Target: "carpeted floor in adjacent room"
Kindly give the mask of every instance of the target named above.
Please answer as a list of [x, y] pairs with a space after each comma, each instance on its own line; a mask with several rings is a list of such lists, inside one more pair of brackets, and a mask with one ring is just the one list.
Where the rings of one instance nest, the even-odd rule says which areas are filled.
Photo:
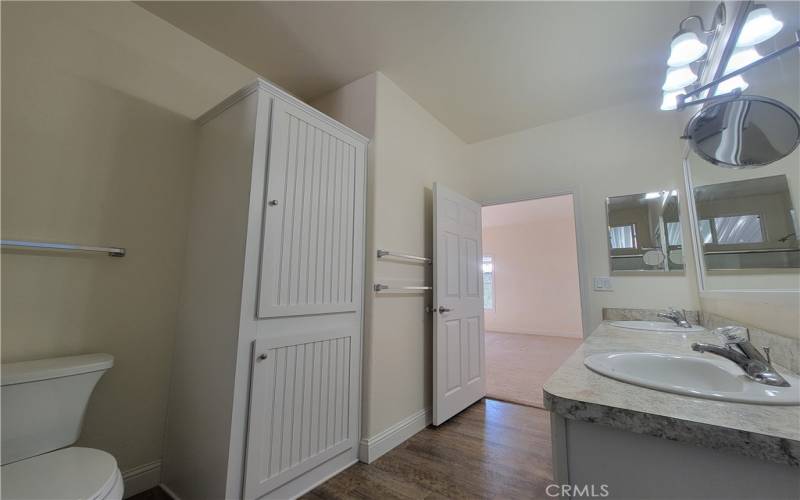
[[487, 397], [536, 407], [543, 408], [542, 386], [556, 370], [578, 347], [583, 339], [552, 336], [500, 333], [487, 331], [485, 335], [486, 349]]

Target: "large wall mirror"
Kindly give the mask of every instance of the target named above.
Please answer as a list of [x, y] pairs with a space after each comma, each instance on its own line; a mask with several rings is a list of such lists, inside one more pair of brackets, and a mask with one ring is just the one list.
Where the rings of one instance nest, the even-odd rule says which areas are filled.
[[678, 197], [677, 190], [668, 190], [620, 196], [608, 197], [606, 203], [610, 264], [611, 274], [616, 275], [634, 273], [684, 273], [684, 265]]
[[[800, 150], [795, 149], [787, 156], [758, 168], [733, 169], [713, 164], [691, 150], [687, 152], [684, 168], [687, 179], [694, 250], [703, 291], [741, 290], [800, 290], [800, 245], [798, 241], [798, 217], [800, 210]], [[796, 112], [800, 109], [800, 59], [794, 51], [780, 58], [754, 68], [743, 75], [747, 85], [745, 92], [774, 99]], [[755, 48], [762, 56], [794, 42], [794, 32], [800, 28], [800, 2], [769, 2], [769, 7], [785, 24], [780, 33]], [[779, 127], [775, 130], [760, 126], [760, 130], [770, 132], [762, 139], [773, 145], [780, 144], [788, 127]]]
[[800, 252], [797, 234], [797, 215], [792, 200], [786, 175], [780, 175], [699, 186], [694, 187], [694, 193], [699, 235], [706, 271], [765, 271], [792, 270], [800, 268]]

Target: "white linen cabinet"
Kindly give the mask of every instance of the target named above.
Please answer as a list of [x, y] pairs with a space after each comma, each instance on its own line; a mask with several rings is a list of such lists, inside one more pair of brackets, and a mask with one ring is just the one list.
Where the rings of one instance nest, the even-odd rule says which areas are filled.
[[367, 139], [266, 82], [261, 80], [232, 96], [200, 118], [191, 203], [184, 278], [169, 400], [162, 477], [163, 484], [181, 500], [234, 498], [292, 498], [355, 461], [359, 436], [366, 155]]

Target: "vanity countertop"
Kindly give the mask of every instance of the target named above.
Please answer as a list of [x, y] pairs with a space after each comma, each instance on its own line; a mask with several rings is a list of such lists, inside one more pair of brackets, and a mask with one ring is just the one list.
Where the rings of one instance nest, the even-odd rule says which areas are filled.
[[622, 329], [602, 323], [544, 385], [544, 399], [547, 409], [565, 418], [600, 424], [623, 430], [735, 453], [763, 460], [800, 467], [800, 406], [772, 406], [716, 401], [663, 392], [618, 381], [596, 373], [585, 367], [583, 361], [586, 356], [598, 353], [630, 351], [693, 354], [690, 347], [693, 342], [719, 343], [719, 339], [709, 332], [697, 334], [672, 334]]

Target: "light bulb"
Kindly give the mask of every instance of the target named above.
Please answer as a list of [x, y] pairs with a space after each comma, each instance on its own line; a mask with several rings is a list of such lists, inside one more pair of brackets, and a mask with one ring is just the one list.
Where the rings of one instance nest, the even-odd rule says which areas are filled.
[[774, 18], [771, 10], [767, 7], [761, 6], [749, 12], [744, 25], [740, 33], [736, 43], [737, 47], [753, 46], [767, 40], [779, 32], [783, 26], [782, 22]]
[[725, 72], [727, 74], [737, 70], [758, 60], [762, 57], [754, 47], [741, 47], [735, 49], [728, 61]]
[[695, 61], [704, 55], [708, 49], [707, 45], [701, 42], [695, 33], [691, 32], [683, 32], [675, 36], [671, 43], [670, 55], [667, 64], [671, 67], [678, 67], [683, 66]]
[[699, 78], [692, 70], [690, 66], [686, 65], [686, 66], [668, 68], [664, 84], [662, 86], [662, 90], [669, 92], [681, 89], [695, 82]]
[[685, 90], [681, 89], [676, 91], [668, 92], [663, 92], [663, 98], [660, 110], [673, 110], [677, 109], [677, 95], [685, 95]]
[[737, 89], [737, 88], [743, 91], [749, 87], [749, 84], [743, 79], [741, 75], [738, 75], [721, 82], [718, 85], [714, 95], [717, 96], [727, 94]]

